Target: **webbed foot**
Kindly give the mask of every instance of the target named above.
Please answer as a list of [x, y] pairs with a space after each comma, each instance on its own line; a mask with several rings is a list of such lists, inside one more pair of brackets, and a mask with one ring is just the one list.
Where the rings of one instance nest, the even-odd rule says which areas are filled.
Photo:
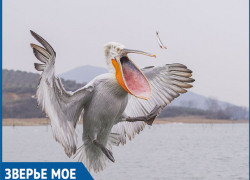
[[102, 152], [107, 156], [107, 158], [113, 162], [115, 162], [115, 160], [113, 156], [113, 153], [109, 150], [103, 145], [98, 142], [96, 141], [98, 140], [94, 140], [93, 142], [97, 147], [101, 148]]

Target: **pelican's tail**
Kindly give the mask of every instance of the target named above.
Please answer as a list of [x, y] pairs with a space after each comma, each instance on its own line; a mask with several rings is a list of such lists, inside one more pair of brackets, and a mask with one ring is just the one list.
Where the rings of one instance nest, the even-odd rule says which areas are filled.
[[[78, 162], [82, 162], [84, 164], [88, 171], [94, 170], [93, 171], [96, 173], [104, 170], [106, 166], [106, 162], [109, 161], [109, 160], [99, 147], [97, 147], [89, 138], [88, 140], [84, 140], [84, 144], [79, 148], [78, 148], [76, 153], [74, 156], [74, 160], [75, 158]], [[120, 134], [110, 133], [106, 147], [108, 150], [112, 152], [112, 145], [116, 145], [117, 147], [120, 143], [120, 140], [118, 139], [119, 135]]]

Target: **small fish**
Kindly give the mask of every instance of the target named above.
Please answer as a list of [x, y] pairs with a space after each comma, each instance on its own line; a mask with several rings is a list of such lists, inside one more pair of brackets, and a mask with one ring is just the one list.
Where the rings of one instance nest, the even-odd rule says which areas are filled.
[[158, 32], [156, 32], [157, 38], [157, 39], [159, 46], [163, 49], [167, 49], [163, 44], [160, 39], [158, 34], [160, 33]]

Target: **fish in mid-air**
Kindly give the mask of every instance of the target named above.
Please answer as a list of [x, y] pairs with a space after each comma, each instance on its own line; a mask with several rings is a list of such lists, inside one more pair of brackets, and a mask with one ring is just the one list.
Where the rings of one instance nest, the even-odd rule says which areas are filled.
[[160, 39], [159, 36], [159, 32], [160, 31], [156, 32], [157, 39], [159, 46], [163, 49], [167, 49], [163, 44]]

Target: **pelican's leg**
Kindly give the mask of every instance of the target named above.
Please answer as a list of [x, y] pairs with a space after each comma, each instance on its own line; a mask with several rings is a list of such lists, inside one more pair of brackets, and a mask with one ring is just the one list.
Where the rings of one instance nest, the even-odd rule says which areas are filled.
[[107, 149], [104, 145], [100, 144], [97, 140], [93, 140], [93, 142], [97, 147], [101, 148], [102, 152], [113, 162], [115, 162], [115, 160], [113, 156], [113, 153]]
[[155, 106], [155, 107], [149, 114], [145, 116], [133, 117], [128, 117], [127, 116], [126, 121], [130, 122], [143, 121], [149, 125], [152, 125], [156, 117], [162, 109], [162, 107], [160, 106]]

